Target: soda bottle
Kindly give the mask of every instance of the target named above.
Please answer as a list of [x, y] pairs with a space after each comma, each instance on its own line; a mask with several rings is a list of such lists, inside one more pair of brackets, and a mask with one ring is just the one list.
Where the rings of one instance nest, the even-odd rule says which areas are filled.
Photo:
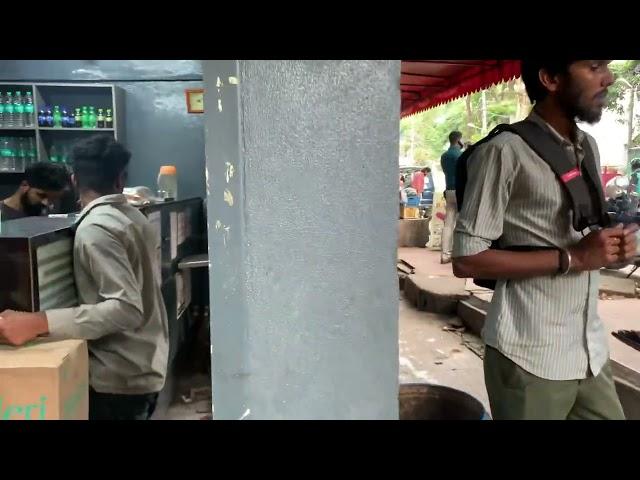
[[11, 92], [7, 92], [4, 101], [4, 114], [3, 125], [6, 129], [6, 127], [15, 127], [14, 120], [14, 104], [12, 94]]
[[24, 127], [24, 106], [22, 98], [22, 95], [20, 91], [16, 91], [13, 101], [14, 106], [13, 119], [13, 127]]
[[28, 91], [24, 100], [24, 127], [34, 127], [34, 104], [32, 94], [30, 91]]
[[2, 137], [0, 140], [0, 171], [4, 172], [9, 171], [9, 165], [11, 158], [10, 145], [8, 137]]
[[25, 168], [27, 155], [26, 143], [26, 139], [20, 138], [17, 142], [16, 156], [16, 160], [14, 168], [14, 171], [23, 172]]
[[54, 106], [53, 117], [53, 126], [57, 128], [63, 127], [62, 126], [62, 115], [59, 106]]
[[103, 109], [99, 108], [101, 109], [98, 109], [97, 123], [97, 128], [105, 128], [105, 118], [103, 113]]
[[49, 158], [51, 163], [58, 163], [60, 159], [59, 156], [58, 150], [55, 145], [53, 145], [50, 150]]
[[45, 123], [46, 127], [53, 127], [54, 119], [53, 121], [53, 116], [52, 112], [50, 108], [47, 108], [45, 112], [45, 117], [46, 121]]
[[88, 107], [84, 106], [82, 108], [82, 128], [90, 128], [90, 120], [89, 116]]
[[75, 108], [75, 127], [78, 128], [82, 128], [83, 124], [82, 125], [83, 117], [80, 108]]
[[96, 128], [97, 124], [97, 118], [95, 113], [95, 109], [92, 105], [90, 108], [89, 106], [89, 128]]
[[4, 97], [0, 91], [0, 128], [4, 127]]
[[37, 160], [37, 151], [34, 138], [33, 137], [29, 137], [27, 144], [27, 164], [29, 165], [35, 163]]

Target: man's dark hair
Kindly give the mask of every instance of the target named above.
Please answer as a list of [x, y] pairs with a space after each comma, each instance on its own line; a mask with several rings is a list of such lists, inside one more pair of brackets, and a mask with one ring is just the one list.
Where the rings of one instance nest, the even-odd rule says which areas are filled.
[[426, 173], [430, 173], [431, 171], [432, 170], [428, 167], [424, 167], [421, 171], [426, 174]]
[[568, 73], [570, 65], [579, 60], [565, 59], [557, 60], [521, 60], [521, 73], [523, 82], [524, 82], [527, 94], [532, 104], [543, 100], [547, 95], [547, 91], [540, 81], [539, 76], [539, 71], [543, 69], [547, 71], [552, 76]]
[[125, 172], [131, 156], [130, 152], [110, 135], [96, 135], [76, 144], [72, 151], [74, 174], [79, 189], [90, 189], [102, 195], [107, 195], [113, 193], [114, 185], [121, 174]]
[[25, 170], [24, 180], [30, 187], [52, 192], [63, 191], [69, 184], [69, 174], [65, 167], [47, 162], [38, 162], [28, 166]]
[[634, 170], [640, 169], [640, 158], [634, 158], [631, 163], [631, 167], [633, 171]]
[[451, 144], [455, 144], [459, 141], [460, 141], [462, 137], [462, 133], [458, 131], [452, 131], [449, 135], [449, 141]]

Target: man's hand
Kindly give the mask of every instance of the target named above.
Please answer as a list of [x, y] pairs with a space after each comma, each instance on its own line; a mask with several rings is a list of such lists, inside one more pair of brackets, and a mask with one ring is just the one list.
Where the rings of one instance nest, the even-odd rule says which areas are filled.
[[45, 312], [39, 312], [34, 313], [26, 312], [18, 312], [10, 310], [5, 310], [0, 315], [0, 343], [4, 343], [16, 346], [20, 346], [33, 339], [41, 335], [48, 333], [48, 322]]
[[633, 224], [624, 229], [622, 223], [614, 227], [593, 231], [583, 238], [575, 245], [569, 249], [572, 259], [572, 264], [571, 271], [588, 271], [599, 270], [600, 268], [612, 266], [630, 260], [635, 254], [636, 245], [635, 232], [638, 227]]
[[619, 261], [623, 263], [628, 263], [632, 261], [636, 257], [637, 253], [637, 237], [636, 233], [640, 227], [635, 224], [629, 224], [623, 231], [623, 236], [621, 237], [620, 252]]

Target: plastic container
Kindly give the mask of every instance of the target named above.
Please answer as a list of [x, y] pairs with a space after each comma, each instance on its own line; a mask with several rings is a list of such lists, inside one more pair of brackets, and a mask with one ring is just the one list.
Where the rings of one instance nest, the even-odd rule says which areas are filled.
[[412, 207], [416, 206], [415, 207], [419, 206], [420, 202], [420, 198], [416, 196], [412, 196], [407, 198], [406, 205]]
[[161, 166], [157, 181], [158, 189], [158, 196], [164, 200], [176, 200], [178, 197], [177, 170], [175, 166], [169, 165]]

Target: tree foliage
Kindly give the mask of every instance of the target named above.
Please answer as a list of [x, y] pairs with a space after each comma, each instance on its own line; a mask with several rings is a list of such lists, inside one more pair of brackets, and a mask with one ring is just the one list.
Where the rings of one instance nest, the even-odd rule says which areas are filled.
[[[403, 119], [400, 123], [400, 157], [412, 160], [415, 165], [439, 166], [439, 159], [448, 146], [448, 134], [452, 131], [457, 130], [462, 132], [464, 141], [476, 142], [484, 136], [495, 126], [501, 123], [509, 123], [523, 118], [528, 112], [529, 103], [520, 79], [496, 85], [484, 91], [486, 106], [486, 114], [483, 110], [482, 105], [483, 92], [477, 92], [465, 97]], [[486, 115], [486, 130], [482, 128], [484, 115]], [[526, 104], [523, 109], [523, 94]]]
[[[439, 158], [448, 146], [448, 134], [455, 129], [462, 132], [464, 141], [476, 142], [495, 126], [500, 123], [509, 123], [523, 119], [529, 113], [530, 105], [521, 78], [496, 85], [484, 91], [486, 106], [486, 113], [482, 107], [483, 92], [477, 92], [465, 97], [401, 120], [400, 125], [400, 157], [412, 161], [416, 165], [439, 166]], [[630, 135], [632, 139], [631, 146], [640, 146], [640, 60], [626, 60], [611, 63], [610, 67], [616, 78], [615, 82], [609, 89], [610, 94], [606, 108], [618, 114], [620, 122], [628, 126], [629, 92], [634, 91], [634, 115]], [[486, 129], [483, 130], [483, 118], [486, 115]]]
[[[636, 146], [640, 146], [640, 60], [624, 60], [626, 61], [611, 62], [610, 67], [615, 77], [615, 83], [609, 87], [609, 93], [608, 102], [606, 108], [611, 111], [617, 113], [619, 123], [626, 124], [629, 131], [629, 135], [632, 139], [630, 147]], [[633, 101], [633, 118], [630, 125], [628, 116], [631, 105]], [[633, 99], [629, 96], [632, 95]]]

